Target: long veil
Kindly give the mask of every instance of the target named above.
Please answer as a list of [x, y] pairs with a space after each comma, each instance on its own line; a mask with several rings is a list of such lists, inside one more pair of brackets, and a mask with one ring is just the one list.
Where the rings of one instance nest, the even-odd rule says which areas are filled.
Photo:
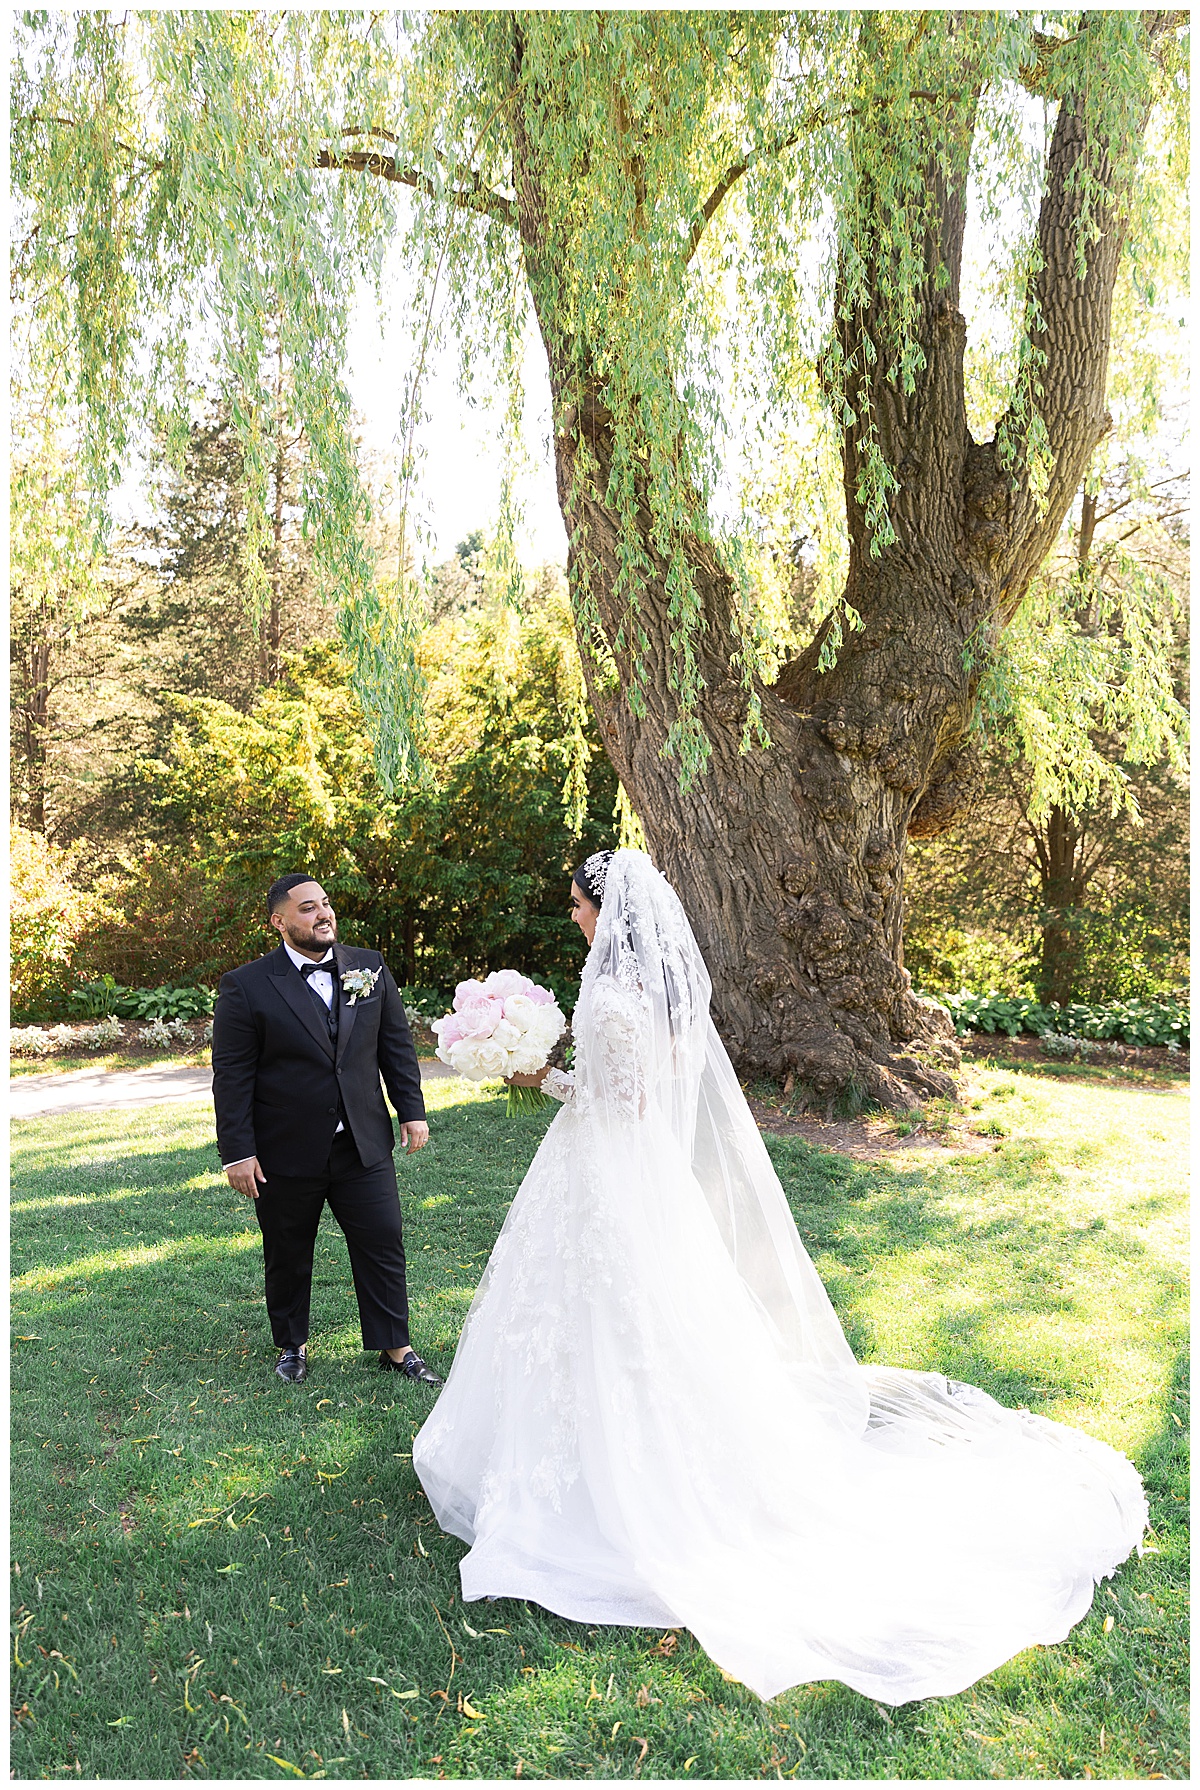
[[[710, 1016], [711, 981], [685, 911], [673, 887], [640, 851], [618, 850], [609, 861], [598, 925], [583, 975], [575, 1028], [580, 1081], [592, 1103], [611, 1108], [603, 1115], [630, 1149], [665, 1125], [691, 1169], [739, 1275], [770, 1330], [777, 1349], [807, 1393], [847, 1433], [859, 1435], [868, 1423], [870, 1394], [823, 1285], [802, 1245], [784, 1194], [727, 1053]], [[646, 1129], [631, 1128], [628, 1101], [603, 1056], [609, 1038], [605, 1026], [590, 1023], [598, 988], [615, 983], [641, 1008], [641, 1034], [632, 1053], [643, 1067], [638, 1118]]]

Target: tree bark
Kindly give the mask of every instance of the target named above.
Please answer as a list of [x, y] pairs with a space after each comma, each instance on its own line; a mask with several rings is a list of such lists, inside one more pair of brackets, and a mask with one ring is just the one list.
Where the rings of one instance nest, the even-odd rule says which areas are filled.
[[[906, 839], [945, 831], [968, 807], [979, 776], [970, 732], [979, 661], [1016, 609], [1056, 535], [1092, 450], [1107, 426], [1104, 403], [1111, 303], [1122, 234], [1112, 206], [1100, 204], [1101, 233], [1086, 246], [1086, 278], [1075, 273], [1080, 157], [1086, 153], [1104, 191], [1112, 171], [1085, 138], [1081, 101], [1066, 97], [1058, 108], [1039, 227], [1040, 265], [1032, 291], [1042, 322], [1034, 343], [1045, 361], [1039, 402], [1054, 460], [1040, 500], [1025, 466], [1006, 464], [1000, 440], [976, 444], [966, 425], [963, 366], [966, 330], [958, 305], [966, 184], [930, 165], [925, 267], [916, 331], [926, 366], [911, 395], [888, 383], [885, 354], [865, 352], [864, 341], [887, 342], [883, 297], [852, 306], [840, 279], [838, 333], [861, 403], [842, 444], [851, 551], [846, 596], [865, 624], [842, 644], [833, 670], [819, 670], [821, 637], [759, 693], [772, 749], [740, 751], [747, 699], [728, 669], [737, 645], [733, 583], [705, 535], [699, 497], [685, 554], [703, 606], [699, 716], [713, 747], [708, 773], [686, 794], [664, 749], [675, 708], [666, 669], [675, 661], [666, 566], [655, 549], [648, 504], [638, 514], [641, 549], [650, 568], [635, 621], [646, 637], [640, 657], [655, 670], [636, 709], [624, 696], [633, 666], [619, 644], [628, 616], [618, 594], [620, 520], [606, 499], [613, 434], [586, 346], [563, 336], [556, 313], [554, 263], [568, 248], [549, 239], [538, 160], [513, 106], [514, 182], [527, 274], [551, 372], [559, 498], [567, 528], [572, 591], [587, 588], [620, 675], [607, 679], [586, 627], [579, 629], [589, 694], [610, 759], [644, 825], [653, 858], [680, 891], [713, 976], [714, 1016], [742, 1074], [793, 1075], [826, 1104], [848, 1094], [900, 1106], [952, 1092], [958, 1053], [945, 1014], [915, 998], [902, 965], [902, 885]], [[900, 483], [889, 504], [896, 540], [875, 556], [859, 493], [869, 412], [884, 458]], [[868, 288], [884, 294], [890, 273], [879, 252]], [[578, 476], [585, 452], [598, 470], [589, 481]], [[520, 28], [513, 90], [520, 89]]]
[[47, 822], [47, 774], [50, 715], [49, 708], [52, 643], [46, 636], [34, 636], [28, 642], [25, 654], [25, 687], [22, 704], [22, 729], [25, 763], [26, 809], [30, 830], [45, 835]]
[[1073, 919], [1078, 912], [1085, 892], [1080, 871], [1083, 839], [1081, 826], [1061, 808], [1055, 807], [1050, 812], [1043, 837], [1036, 842], [1042, 889], [1043, 919], [1038, 985], [1039, 1000], [1066, 1005], [1074, 996], [1078, 935]]
[[[1079, 915], [1089, 880], [1084, 857], [1084, 824], [1056, 805], [1050, 810], [1043, 833], [1035, 832], [1035, 850], [1041, 885], [1042, 929], [1038, 984], [1039, 1000], [1065, 1005], [1074, 998], [1078, 969], [1080, 937]], [[1083, 491], [1077, 557], [1082, 597], [1085, 589], [1098, 512], [1098, 494]], [[1097, 625], [1096, 592], [1089, 590], [1081, 627], [1094, 635]]]

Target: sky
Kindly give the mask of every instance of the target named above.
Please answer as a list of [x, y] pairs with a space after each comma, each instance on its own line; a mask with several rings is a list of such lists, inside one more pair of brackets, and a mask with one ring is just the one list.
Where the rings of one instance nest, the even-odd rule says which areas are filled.
[[[497, 518], [501, 484], [499, 439], [502, 416], [499, 400], [468, 405], [456, 388], [453, 349], [444, 347], [433, 354], [423, 394], [427, 420], [418, 437], [421, 454], [420, 493], [425, 552], [432, 564], [448, 558], [459, 541], [476, 529], [490, 530]], [[400, 458], [399, 421], [407, 379], [416, 354], [415, 307], [408, 302], [411, 288], [397, 256], [392, 256], [383, 287], [394, 295], [388, 317], [381, 318], [378, 302], [365, 287], [353, 309], [345, 377], [368, 454], [380, 465], [392, 469]], [[525, 358], [525, 467], [516, 491], [524, 518], [517, 536], [518, 557], [531, 566], [550, 560], [565, 566], [567, 543], [556, 496], [551, 443], [551, 399], [544, 355], [533, 330]], [[486, 397], [490, 388], [482, 374], [472, 389]]]

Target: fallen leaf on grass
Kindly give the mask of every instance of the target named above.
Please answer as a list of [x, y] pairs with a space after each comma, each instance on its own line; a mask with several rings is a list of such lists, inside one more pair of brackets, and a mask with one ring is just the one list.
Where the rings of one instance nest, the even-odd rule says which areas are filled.
[[686, 1772], [694, 1765], [698, 1756], [694, 1755], [685, 1761], [682, 1769]]
[[393, 1697], [399, 1700], [404, 1700], [413, 1699], [419, 1696], [419, 1687], [417, 1688], [401, 1691], [392, 1690]]
[[267, 1757], [281, 1767], [299, 1777], [303, 1778], [307, 1775], [302, 1769], [291, 1762], [277, 1755], [268, 1754]]
[[1115, 1620], [1113, 1616], [1110, 1614], [1105, 1617], [1102, 1627], [1102, 1633], [1107, 1634], [1113, 1630]]
[[634, 1768], [640, 1767], [642, 1763], [647, 1755], [649, 1746], [648, 1740], [641, 1737], [631, 1736], [630, 1738], [637, 1742], [640, 1746], [641, 1750]]
[[461, 1712], [475, 1720], [483, 1720], [487, 1719], [483, 1712], [478, 1711], [472, 1704], [468, 1696], [464, 1695], [461, 1698]]

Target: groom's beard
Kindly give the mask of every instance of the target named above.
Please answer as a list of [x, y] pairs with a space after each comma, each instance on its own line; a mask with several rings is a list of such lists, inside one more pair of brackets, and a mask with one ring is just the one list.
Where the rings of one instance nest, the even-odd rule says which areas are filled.
[[301, 951], [310, 951], [324, 954], [337, 938], [336, 920], [332, 920], [305, 926], [284, 926], [284, 935], [288, 943], [295, 949]]

